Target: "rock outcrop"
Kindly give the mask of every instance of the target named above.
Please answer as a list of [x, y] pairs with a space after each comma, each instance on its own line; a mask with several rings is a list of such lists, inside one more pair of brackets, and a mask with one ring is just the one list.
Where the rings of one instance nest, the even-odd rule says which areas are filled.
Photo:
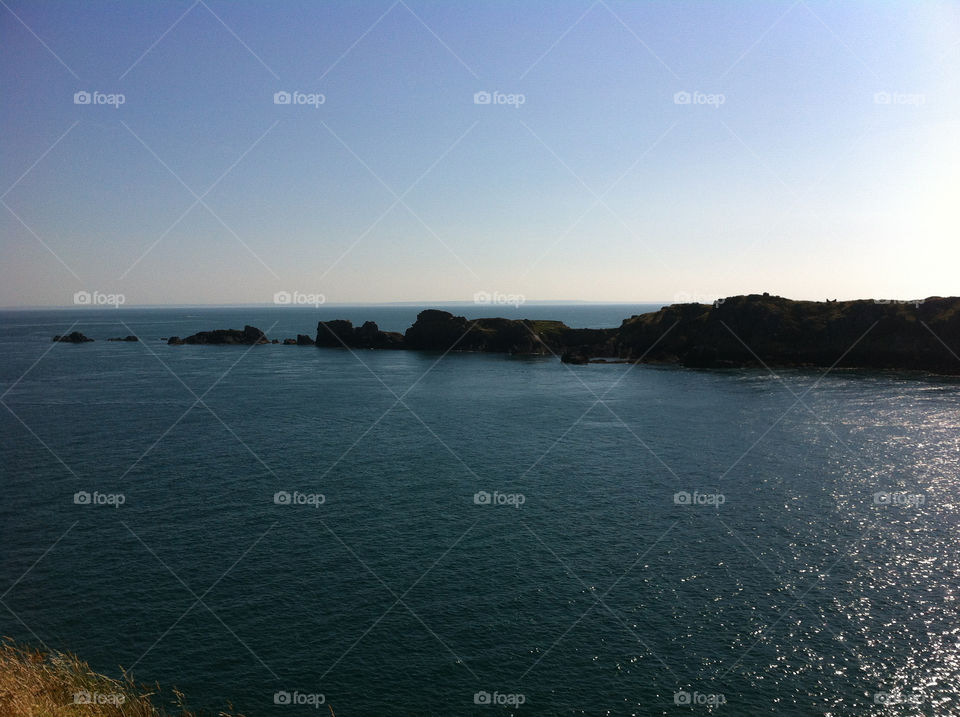
[[266, 344], [270, 342], [261, 330], [247, 324], [243, 330], [228, 329], [200, 332], [182, 339], [176, 336], [169, 339], [167, 343], [173, 345], [192, 344], [233, 345], [245, 345]]
[[74, 331], [67, 335], [57, 335], [52, 338], [53, 342], [78, 343], [92, 342], [94, 340], [77, 331]]
[[545, 321], [515, 320], [500, 318], [486, 318], [471, 320], [444, 311], [431, 309], [419, 312], [416, 322], [404, 333], [406, 348], [423, 350], [442, 351], [452, 350], [494, 352], [517, 354], [548, 354], [563, 350], [565, 335], [572, 330], [559, 321]]
[[135, 342], [139, 341], [138, 337], [133, 335], [129, 335], [125, 337], [108, 338], [107, 341], [116, 342]]
[[394, 349], [405, 348], [403, 335], [395, 332], [385, 332], [380, 330], [375, 322], [367, 321], [360, 327], [354, 327], [350, 320], [332, 320], [318, 323], [315, 345], [319, 347], [335, 348]]

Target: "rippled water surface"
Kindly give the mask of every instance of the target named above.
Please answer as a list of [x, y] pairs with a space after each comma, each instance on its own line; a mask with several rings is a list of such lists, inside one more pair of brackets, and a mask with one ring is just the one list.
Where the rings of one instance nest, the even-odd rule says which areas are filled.
[[[322, 694], [338, 715], [568, 714], [957, 714], [960, 671], [958, 551], [960, 381], [915, 374], [803, 371], [696, 371], [667, 367], [612, 365], [566, 366], [554, 358], [332, 350], [298, 347], [167, 346], [160, 337], [252, 322], [278, 338], [314, 331], [316, 310], [183, 310], [106, 312], [5, 312], [0, 315], [2, 426], [0, 526], [0, 634], [79, 653], [101, 672], [130, 667], [137, 678], [183, 688], [194, 706], [214, 711], [230, 702], [249, 715], [323, 714], [308, 706], [275, 705], [276, 693]], [[586, 326], [615, 325], [637, 307], [532, 307], [523, 314]], [[325, 313], [402, 331], [417, 308], [368, 308]], [[137, 332], [143, 343], [52, 344], [48, 340], [79, 320], [78, 329], [98, 339]], [[122, 506], [74, 503], [78, 491], [97, 497], [122, 496]], [[323, 497], [323, 504], [283, 505], [283, 493]], [[487, 692], [493, 702], [522, 694], [521, 707], [475, 705]]]

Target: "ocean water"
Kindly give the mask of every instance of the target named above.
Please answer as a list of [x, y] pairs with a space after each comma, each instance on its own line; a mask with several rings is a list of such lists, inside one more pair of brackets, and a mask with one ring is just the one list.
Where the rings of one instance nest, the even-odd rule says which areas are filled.
[[[567, 366], [553, 358], [276, 347], [167, 346], [159, 338], [252, 323], [278, 339], [314, 331], [318, 317], [378, 321], [383, 329], [404, 330], [418, 307], [358, 307], [0, 312], [0, 485], [0, 634], [79, 654], [98, 670], [181, 688], [192, 706], [213, 712], [230, 704], [248, 715], [349, 715], [957, 714], [960, 683], [960, 533], [960, 381], [920, 374], [801, 370], [703, 370], [620, 365]], [[519, 316], [562, 319], [575, 326], [612, 326], [648, 307], [520, 307]], [[75, 328], [101, 341], [84, 345], [51, 344], [50, 336]], [[139, 333], [144, 343], [106, 343], [104, 337]], [[488, 306], [467, 316], [512, 313]]]

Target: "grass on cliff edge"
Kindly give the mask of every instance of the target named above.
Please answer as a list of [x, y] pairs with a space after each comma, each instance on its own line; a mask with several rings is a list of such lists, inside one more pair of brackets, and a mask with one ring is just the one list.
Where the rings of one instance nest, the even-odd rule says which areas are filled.
[[[93, 672], [87, 664], [74, 655], [56, 652], [49, 653], [16, 644], [7, 637], [0, 644], [0, 714], [4, 717], [54, 717], [84, 715], [102, 717], [197, 717], [183, 706], [183, 694], [173, 689], [173, 700], [169, 709], [157, 708], [151, 700], [160, 698], [160, 688], [136, 684], [128, 677], [122, 680], [116, 680]], [[219, 712], [220, 717], [234, 717], [233, 712]]]

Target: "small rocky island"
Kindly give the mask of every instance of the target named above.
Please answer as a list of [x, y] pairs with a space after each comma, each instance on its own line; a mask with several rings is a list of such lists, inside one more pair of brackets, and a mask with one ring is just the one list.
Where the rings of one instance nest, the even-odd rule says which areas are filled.
[[250, 345], [270, 343], [263, 332], [259, 329], [247, 324], [243, 330], [227, 329], [199, 332], [185, 338], [175, 336], [168, 338], [168, 344], [172, 345], [191, 344], [234, 345]]
[[52, 340], [53, 342], [70, 343], [80, 343], [93, 342], [94, 340], [77, 331], [74, 331], [69, 334], [63, 335], [55, 335]]
[[[325, 348], [492, 352], [523, 355], [554, 355], [571, 364], [622, 362], [675, 364], [695, 368], [782, 367], [828, 367], [919, 370], [942, 374], [960, 374], [960, 297], [936, 297], [910, 302], [872, 300], [811, 302], [757, 294], [732, 297], [709, 304], [676, 304], [625, 319], [618, 328], [575, 330], [558, 321], [494, 318], [470, 319], [437, 309], [424, 310], [404, 333], [383, 331], [371, 320], [356, 328], [349, 320], [319, 321], [315, 338], [302, 334], [282, 344]], [[193, 344], [250, 345], [280, 343], [278, 339], [269, 340], [260, 329], [247, 325], [243, 330], [227, 329], [200, 332], [185, 338], [171, 337], [170, 345]], [[54, 341], [80, 343], [92, 340], [75, 331], [71, 335], [54, 337]]]

